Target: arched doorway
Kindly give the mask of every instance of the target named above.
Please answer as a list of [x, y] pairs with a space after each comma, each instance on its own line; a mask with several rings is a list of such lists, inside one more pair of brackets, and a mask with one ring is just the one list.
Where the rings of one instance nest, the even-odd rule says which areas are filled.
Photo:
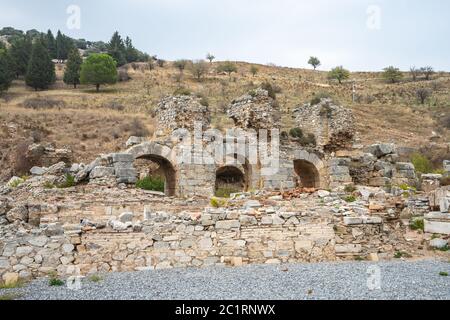
[[308, 188], [320, 188], [320, 176], [319, 172], [315, 166], [311, 162], [304, 160], [294, 160], [294, 170], [298, 177], [298, 186]]
[[175, 196], [177, 192], [177, 174], [176, 169], [171, 159], [174, 159], [172, 150], [166, 146], [151, 142], [147, 142], [131, 147], [127, 152], [134, 155], [135, 161], [134, 166], [139, 175], [140, 178], [151, 177], [150, 185], [153, 185], [153, 179], [157, 181], [156, 185], [159, 186], [158, 179], [162, 180], [164, 192], [167, 196]]
[[229, 196], [229, 194], [234, 193], [246, 191], [248, 189], [248, 185], [247, 180], [242, 170], [235, 166], [228, 165], [220, 168], [216, 171], [216, 176], [215, 189], [216, 195], [221, 196]]
[[[163, 157], [156, 155], [146, 155], [136, 159], [134, 165], [138, 174], [140, 179], [148, 179], [149, 183], [154, 187], [155, 191], [162, 191], [168, 196], [174, 196], [176, 189], [176, 172], [172, 165], [168, 160]], [[160, 184], [163, 184], [162, 189], [160, 189]]]

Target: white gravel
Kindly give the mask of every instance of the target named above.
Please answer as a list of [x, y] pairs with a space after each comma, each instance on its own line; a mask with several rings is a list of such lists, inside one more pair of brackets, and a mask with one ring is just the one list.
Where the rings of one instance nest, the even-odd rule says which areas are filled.
[[[5, 290], [0, 290], [0, 295], [14, 293], [19, 294], [21, 299], [41, 300], [68, 299], [98, 300], [109, 299], [150, 299], [203, 300], [207, 299], [230, 300], [247, 300], [334, 299], [386, 299], [390, 300], [403, 299], [450, 299], [450, 277], [441, 276], [440, 272], [450, 273], [450, 263], [445, 261], [428, 260], [415, 262], [396, 261], [375, 263], [363, 262], [277, 265], [254, 265], [235, 268], [215, 267], [199, 269], [177, 269], [105, 274], [100, 282], [93, 282], [88, 278], [83, 278], [81, 290], [71, 290], [66, 285], [59, 287], [50, 287], [47, 279], [43, 278], [34, 281], [21, 288]], [[375, 277], [378, 270], [381, 274], [380, 289], [376, 288], [377, 282]], [[368, 286], [368, 278], [370, 283], [375, 284], [375, 290], [370, 290]], [[375, 276], [370, 275], [370, 271], [375, 272]]]

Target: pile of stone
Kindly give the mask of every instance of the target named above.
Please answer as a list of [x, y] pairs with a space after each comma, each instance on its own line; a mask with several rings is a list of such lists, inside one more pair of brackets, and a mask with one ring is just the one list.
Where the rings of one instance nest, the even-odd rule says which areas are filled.
[[416, 187], [418, 182], [413, 163], [397, 162], [399, 158], [394, 144], [374, 144], [365, 149], [365, 153], [353, 155], [350, 164], [350, 174], [355, 184], [377, 187], [407, 186]]
[[274, 128], [278, 128], [280, 124], [280, 111], [278, 105], [275, 100], [270, 97], [268, 91], [260, 88], [259, 88], [251, 92], [232, 101], [227, 110], [227, 115], [233, 120], [236, 127], [247, 129], [255, 129], [253, 130], [265, 129], [269, 130]]
[[292, 112], [297, 126], [306, 134], [313, 134], [316, 138], [317, 146], [321, 147], [329, 151], [345, 148], [352, 144], [353, 138], [355, 134], [354, 117], [350, 109], [335, 105], [331, 99], [321, 99], [320, 103], [313, 105], [308, 103], [298, 107]]
[[157, 135], [171, 134], [175, 130], [181, 128], [185, 128], [193, 131], [195, 122], [201, 123], [203, 131], [209, 127], [211, 118], [210, 117], [210, 112], [208, 106], [202, 104], [202, 100], [199, 98], [191, 95], [187, 96], [185, 95], [181, 96], [168, 96], [162, 99], [157, 106], [156, 111], [158, 123], [158, 130]]

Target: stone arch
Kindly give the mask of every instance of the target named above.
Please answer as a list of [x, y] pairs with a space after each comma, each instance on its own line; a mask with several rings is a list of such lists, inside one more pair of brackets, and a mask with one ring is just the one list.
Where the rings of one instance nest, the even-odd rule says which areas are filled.
[[259, 166], [251, 164], [246, 156], [239, 156], [241, 155], [231, 153], [225, 156], [225, 163], [216, 170], [216, 179], [217, 177], [217, 172], [220, 168], [225, 167], [235, 167], [243, 173], [244, 179], [244, 186], [243, 191], [247, 191], [255, 186], [255, 185], [259, 179]]
[[237, 192], [245, 191], [248, 189], [247, 180], [244, 173], [241, 169], [236, 166], [230, 165], [226, 165], [217, 169], [216, 171], [215, 192], [220, 188], [227, 187], [225, 188], [233, 189]]
[[323, 162], [316, 154], [308, 152], [304, 150], [297, 150], [294, 154], [294, 171], [299, 181], [298, 181], [300, 186], [310, 188], [325, 188], [326, 184], [325, 173], [325, 166]]
[[177, 192], [177, 172], [175, 162], [172, 160], [175, 158], [174, 154], [172, 150], [166, 146], [161, 145], [157, 143], [147, 142], [142, 144], [134, 146], [127, 150], [127, 154], [128, 153], [132, 154], [135, 160], [140, 159], [145, 159], [157, 164], [159, 167], [160, 172], [164, 175], [165, 184], [164, 191], [167, 196], [175, 196]]

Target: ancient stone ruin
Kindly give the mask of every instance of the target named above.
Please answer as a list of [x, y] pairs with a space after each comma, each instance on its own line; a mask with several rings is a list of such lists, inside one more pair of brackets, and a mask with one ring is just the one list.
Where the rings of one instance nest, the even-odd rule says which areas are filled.
[[[195, 130], [195, 120], [200, 120], [202, 129], [209, 129], [209, 110], [194, 97], [166, 97], [159, 105], [160, 134], [149, 141], [136, 137], [129, 140], [125, 151], [100, 156], [89, 164], [68, 164], [60, 162], [44, 168], [33, 168], [31, 179], [19, 181], [14, 179], [0, 188], [0, 274], [4, 277], [28, 278], [45, 275], [52, 271], [65, 275], [105, 272], [219, 265], [239, 265], [251, 263], [273, 263], [336, 261], [360, 258], [369, 260], [388, 259], [405, 252], [422, 257], [430, 253], [428, 249], [449, 247], [447, 240], [440, 235], [450, 235], [450, 187], [441, 185], [442, 178], [450, 173], [449, 161], [444, 162], [445, 175], [423, 175], [420, 180], [412, 164], [400, 162], [395, 145], [380, 143], [365, 147], [353, 144], [354, 131], [351, 112], [325, 99], [315, 106], [307, 105], [296, 110], [295, 118], [299, 127], [314, 134], [317, 146], [303, 146], [294, 139], [281, 139], [276, 171], [267, 171], [264, 157], [259, 153], [255, 164], [251, 160], [254, 136], [246, 136], [250, 147], [244, 150], [229, 150], [220, 142], [239, 139], [239, 129], [269, 129], [270, 120], [276, 123], [277, 107], [262, 89], [256, 91], [231, 103], [229, 114], [237, 126], [223, 136], [213, 131], [190, 134], [186, 129]], [[140, 190], [133, 187], [137, 180], [148, 175], [159, 175], [164, 181], [164, 192]], [[75, 187], [57, 188], [69, 173], [74, 176]], [[228, 200], [212, 198], [221, 189], [235, 190]], [[223, 151], [224, 161], [216, 161], [211, 153], [215, 147]], [[416, 232], [409, 226], [423, 220], [423, 232]], [[275, 143], [275, 134], [268, 137], [269, 150]], [[203, 148], [191, 148], [193, 140]]]

